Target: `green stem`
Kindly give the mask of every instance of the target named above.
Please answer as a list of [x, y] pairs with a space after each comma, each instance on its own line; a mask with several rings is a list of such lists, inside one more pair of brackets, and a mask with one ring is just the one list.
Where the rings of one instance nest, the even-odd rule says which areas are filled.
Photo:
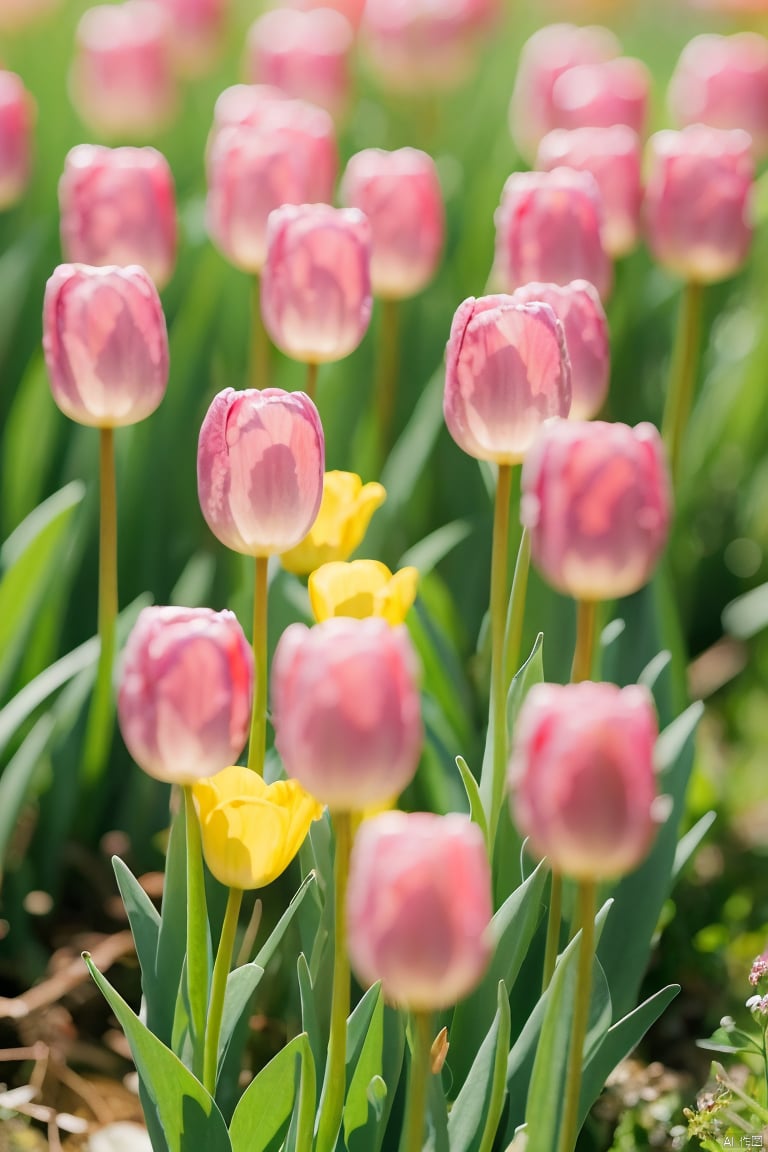
[[252, 644], [254, 656], [254, 701], [251, 722], [248, 757], [248, 767], [263, 777], [265, 759], [268, 676], [267, 636], [268, 584], [268, 557], [255, 557], [255, 570]]
[[352, 837], [352, 821], [350, 812], [335, 812], [332, 816], [335, 840], [334, 891], [334, 958], [329, 1046], [317, 1132], [317, 1152], [331, 1152], [335, 1146], [341, 1122], [345, 1094], [346, 1076], [346, 1030], [350, 1007], [350, 971], [347, 950], [346, 919], [346, 897]]
[[514, 677], [520, 668], [522, 637], [530, 560], [530, 534], [525, 526], [522, 531], [514, 573], [507, 617], [504, 660], [504, 679], [507, 692]]
[[596, 883], [592, 880], [582, 880], [578, 886], [579, 914], [581, 930], [574, 1009], [573, 1013], [564, 1105], [558, 1152], [573, 1152], [578, 1134], [579, 1108], [582, 1070], [583, 1051], [588, 1026], [595, 944]]
[[305, 386], [305, 392], [315, 404], [317, 401], [316, 397], [317, 391], [318, 367], [317, 363], [311, 362], [307, 364], [307, 372]]
[[692, 405], [698, 366], [701, 331], [704, 288], [702, 284], [691, 282], [684, 286], [680, 307], [671, 371], [662, 426], [673, 484], [677, 483], [683, 441]]
[[423, 1152], [429, 1081], [431, 1070], [431, 1042], [432, 1038], [431, 1015], [425, 1012], [414, 1012], [412, 1019], [412, 1052], [405, 1126], [403, 1132], [402, 1152]]
[[208, 949], [206, 900], [202, 848], [199, 822], [194, 802], [192, 785], [184, 785], [184, 795], [186, 834], [187, 928], [186, 967], [193, 1054], [193, 1072], [200, 1079], [203, 1072], [203, 1044], [206, 1028], [206, 1014], [208, 998]]
[[570, 682], [577, 683], [591, 678], [594, 649], [596, 623], [597, 605], [596, 601], [579, 601], [577, 605], [577, 629], [576, 642]]
[[113, 716], [112, 678], [115, 648], [115, 630], [118, 611], [116, 482], [114, 444], [114, 429], [100, 428], [99, 484], [100, 488], [98, 623], [100, 651], [94, 690], [88, 717], [83, 758], [83, 768], [86, 782], [94, 784], [104, 772], [112, 732]]
[[491, 662], [491, 685], [489, 726], [492, 736], [491, 779], [481, 780], [481, 790], [488, 820], [490, 852], [492, 852], [498, 818], [503, 798], [507, 754], [505, 652], [505, 632], [507, 601], [507, 578], [510, 506], [512, 478], [512, 465], [499, 464], [494, 514], [491, 571], [490, 604], [490, 620], [492, 651]]
[[270, 343], [263, 321], [261, 309], [261, 282], [260, 277], [257, 273], [252, 279], [251, 302], [251, 324], [249, 358], [249, 376], [250, 386], [262, 390], [270, 386]]
[[203, 1085], [211, 1096], [215, 1095], [218, 1065], [218, 1050], [227, 981], [230, 970], [243, 893], [241, 889], [230, 888], [220, 939], [214, 966], [205, 1037]]
[[562, 913], [562, 875], [553, 871], [551, 875], [550, 897], [542, 985], [542, 993], [547, 989], [554, 973], [558, 954]]
[[380, 466], [384, 463], [391, 447], [392, 435], [392, 427], [396, 404], [400, 356], [400, 306], [398, 300], [384, 299], [381, 303], [381, 312], [378, 336], [378, 347], [376, 361], [375, 403], [378, 461]]

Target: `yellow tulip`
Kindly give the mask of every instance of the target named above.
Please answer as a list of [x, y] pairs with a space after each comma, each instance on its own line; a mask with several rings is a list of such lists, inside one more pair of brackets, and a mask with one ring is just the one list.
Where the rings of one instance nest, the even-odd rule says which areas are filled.
[[298, 545], [281, 555], [281, 561], [286, 570], [301, 575], [308, 574], [321, 565], [333, 561], [346, 560], [361, 543], [374, 511], [386, 500], [386, 492], [381, 484], [375, 482], [364, 484], [357, 474], [340, 471], [325, 472], [322, 499], [318, 515], [309, 533]]
[[381, 616], [392, 626], [402, 624], [416, 597], [419, 570], [412, 567], [403, 568], [394, 574], [381, 562], [369, 560], [323, 564], [310, 575], [308, 587], [312, 611], [318, 623], [337, 615], [361, 619], [372, 616]]
[[322, 815], [323, 807], [294, 780], [279, 781], [269, 785], [256, 773], [244, 767], [232, 766], [212, 777], [194, 783], [193, 792], [199, 816], [205, 861], [214, 877], [227, 887], [245, 889], [264, 887], [278, 877], [295, 857], [309, 830], [311, 823]]

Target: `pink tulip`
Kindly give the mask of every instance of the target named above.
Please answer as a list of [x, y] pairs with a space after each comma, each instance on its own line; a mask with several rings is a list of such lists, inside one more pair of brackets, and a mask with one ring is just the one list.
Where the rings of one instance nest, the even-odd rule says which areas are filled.
[[598, 601], [630, 595], [647, 583], [665, 546], [671, 513], [671, 495], [664, 451], [657, 429], [647, 422], [632, 428], [620, 423], [567, 421], [554, 423], [542, 429], [525, 459], [522, 476], [521, 520], [530, 531], [533, 560], [551, 586], [579, 600]]
[[491, 875], [482, 832], [466, 817], [456, 814], [440, 816], [425, 812], [388, 812], [363, 823], [356, 836], [352, 852], [347, 900], [348, 943], [352, 967], [364, 986], [381, 980], [384, 998], [399, 1007], [425, 1012], [447, 1008], [470, 993], [481, 980], [493, 953], [492, 928]]
[[253, 655], [235, 615], [229, 611], [215, 612], [207, 608], [149, 607], [141, 612], [125, 647], [118, 698], [118, 718], [125, 743], [137, 764], [152, 777], [171, 783], [187, 784], [215, 774], [236, 761], [244, 747], [249, 727], [253, 689]]
[[438, 4], [431, 0], [367, 0], [361, 30], [367, 56], [379, 80], [389, 89], [409, 93], [455, 89], [464, 82], [475, 65], [480, 35], [493, 14], [496, 5], [469, 0], [447, 0]]
[[756, 33], [747, 32], [730, 36], [706, 34], [695, 37], [684, 48], [669, 84], [668, 100], [673, 120], [680, 126], [700, 123], [723, 129], [741, 128], [749, 132], [752, 138], [754, 155], [759, 159], [768, 154], [768, 39]]
[[371, 279], [374, 296], [398, 300], [414, 295], [424, 289], [435, 274], [444, 242], [444, 208], [439, 179], [434, 162], [428, 154], [412, 148], [403, 148], [392, 152], [376, 149], [367, 149], [351, 157], [342, 181], [341, 198], [346, 205], [360, 210], [369, 218], [372, 234]]
[[43, 344], [53, 398], [65, 415], [82, 424], [104, 428], [129, 425], [142, 420], [154, 412], [164, 397], [168, 378], [168, 343], [165, 321], [157, 290], [144, 269], [138, 266], [99, 268], [77, 264], [58, 266], [46, 285], [43, 318]]
[[358, 29], [362, 18], [366, 0], [287, 0], [287, 6], [301, 9], [307, 11], [322, 8], [332, 9], [338, 12], [348, 20], [353, 29]]
[[300, 361], [316, 364], [342, 359], [358, 347], [369, 325], [372, 307], [370, 276], [371, 228], [365, 216], [356, 209], [336, 209], [324, 204], [284, 206], [270, 214], [267, 230], [267, 256], [263, 274], [261, 299], [264, 324], [273, 342], [288, 355]]
[[563, 286], [549, 284], [531, 283], [516, 290], [510, 298], [514, 303], [527, 304], [542, 302], [550, 307], [563, 327], [566, 349], [571, 370], [571, 405], [569, 415], [571, 419], [583, 420], [592, 418], [598, 413], [607, 396], [610, 376], [610, 357], [607, 319], [598, 295], [592, 284], [582, 279]]
[[517, 172], [509, 177], [503, 189], [501, 203], [495, 214], [496, 232], [496, 250], [493, 277], [501, 290], [508, 291], [532, 281], [566, 284], [575, 279], [585, 279], [593, 283], [603, 299], [609, 294], [612, 280], [612, 266], [602, 242], [601, 231], [603, 215], [602, 200], [596, 180], [590, 172], [555, 167], [551, 172]]
[[734, 275], [747, 259], [752, 242], [751, 202], [754, 180], [750, 135], [738, 130], [729, 131], [694, 125], [679, 132], [663, 131], [654, 135], [649, 142], [651, 161], [646, 191], [645, 214], [648, 242], [655, 260], [686, 281], [712, 283]]
[[348, 21], [338, 12], [328, 8], [307, 11], [279, 8], [265, 13], [254, 22], [248, 33], [246, 50], [248, 78], [252, 81], [272, 85], [283, 90], [289, 95], [321, 106], [335, 116], [342, 115], [349, 101], [350, 87], [349, 57], [353, 42], [353, 30]]
[[263, 557], [289, 550], [305, 537], [316, 518], [322, 496], [324, 467], [324, 435], [316, 407], [303, 392], [288, 393], [278, 389], [236, 391], [229, 387], [214, 397], [201, 428], [198, 451], [198, 494], [204, 518], [215, 536], [230, 549], [244, 554]]
[[612, 684], [586, 681], [570, 685], [537, 684], [528, 692], [517, 722], [509, 772], [515, 820], [536, 856], [546, 856], [554, 870], [578, 879], [615, 879], [637, 868], [649, 851], [656, 830], [655, 805], [656, 790], [653, 757], [658, 726], [649, 692], [638, 685], [620, 688]]
[[170, 279], [175, 262], [177, 237], [174, 184], [169, 165], [163, 155], [152, 148], [112, 148], [83, 144], [75, 147], [68, 153], [59, 186], [62, 249], [68, 261], [98, 265], [142, 264], [160, 290]]
[[617, 57], [621, 48], [613, 33], [603, 27], [578, 27], [571, 24], [554, 24], [540, 29], [527, 40], [521, 52], [509, 113], [511, 135], [522, 157], [532, 164], [540, 140], [550, 131], [559, 126], [553, 99], [553, 91], [557, 80], [566, 70], [576, 66], [594, 64]]
[[172, 55], [178, 69], [183, 75], [196, 76], [208, 71], [218, 57], [233, 0], [153, 0], [170, 16], [172, 27]]
[[275, 743], [287, 773], [330, 809], [356, 811], [388, 801], [406, 787], [416, 772], [423, 738], [416, 658], [405, 626], [391, 626], [382, 618], [334, 617], [310, 629], [302, 624], [292, 624], [281, 637], [273, 660], [271, 680]]
[[212, 131], [214, 138], [219, 129], [246, 124], [259, 128], [276, 102], [287, 101], [291, 99], [284, 91], [272, 85], [264, 84], [235, 84], [223, 90], [217, 98], [214, 108], [213, 127]]
[[31, 164], [32, 134], [35, 116], [35, 103], [19, 76], [12, 72], [0, 71], [0, 210], [4, 210], [16, 203], [25, 191], [30, 178]]
[[83, 121], [96, 132], [110, 138], [144, 138], [165, 129], [175, 117], [178, 100], [171, 59], [171, 24], [167, 15], [153, 0], [126, 0], [121, 4], [97, 6], [86, 11], [78, 24], [76, 36], [76, 51], [70, 78], [72, 100]]
[[571, 378], [563, 328], [547, 303], [522, 304], [509, 296], [499, 295], [466, 299], [455, 312], [446, 354], [446, 378], [443, 409], [449, 432], [461, 449], [476, 458], [504, 463], [520, 463], [541, 423], [550, 418], [568, 416], [571, 400]]
[[536, 168], [548, 171], [561, 166], [591, 173], [595, 178], [602, 198], [603, 220], [601, 233], [605, 249], [613, 259], [631, 252], [638, 244], [642, 198], [640, 142], [636, 133], [627, 126], [617, 125], [612, 127], [582, 128], [571, 130], [553, 130], [540, 141], [536, 162]]
[[568, 129], [622, 125], [629, 127], [639, 136], [643, 136], [647, 117], [650, 86], [650, 72], [640, 60], [626, 57], [619, 58], [577, 66], [562, 73], [554, 84], [552, 96], [556, 126]]
[[60, 6], [61, 0], [0, 0], [0, 31], [15, 31], [40, 20]]

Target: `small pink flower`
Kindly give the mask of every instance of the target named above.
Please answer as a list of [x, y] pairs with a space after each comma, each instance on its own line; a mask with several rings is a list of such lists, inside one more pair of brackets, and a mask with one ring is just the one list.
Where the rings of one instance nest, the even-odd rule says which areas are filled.
[[338, 12], [328, 8], [304, 11], [287, 8], [277, 8], [259, 17], [249, 29], [246, 48], [248, 77], [251, 81], [275, 86], [290, 95], [321, 106], [335, 116], [342, 115], [349, 101], [351, 81], [349, 67], [349, 58], [353, 42], [353, 30], [347, 19]]
[[768, 40], [761, 34], [746, 32], [728, 36], [706, 34], [694, 37], [683, 50], [670, 82], [668, 93], [668, 101], [673, 120], [681, 126], [699, 123], [722, 129], [743, 129], [751, 133], [754, 157], [763, 158], [768, 151]]
[[351, 858], [347, 903], [348, 940], [352, 967], [364, 986], [381, 980], [384, 998], [399, 1007], [428, 1012], [449, 1007], [472, 991], [484, 974], [492, 954], [491, 921], [492, 913], [490, 868], [481, 831], [469, 818], [456, 814], [440, 816], [429, 813], [388, 812], [364, 822], [356, 836]]
[[0, 210], [5, 210], [17, 202], [26, 189], [30, 177], [31, 165], [32, 135], [35, 116], [35, 103], [19, 76], [12, 72], [0, 71]]
[[547, 303], [517, 303], [512, 297], [500, 295], [466, 299], [454, 315], [446, 356], [446, 379], [443, 408], [448, 430], [461, 449], [476, 458], [504, 463], [520, 463], [541, 424], [552, 417], [567, 417], [571, 401], [571, 378], [563, 328]]
[[165, 320], [157, 291], [143, 268], [136, 266], [99, 268], [81, 265], [60, 265], [46, 285], [43, 320], [43, 347], [55, 404], [70, 418], [87, 426], [118, 427], [139, 422], [154, 412], [164, 397], [168, 378], [168, 344]]
[[215, 536], [230, 549], [247, 555], [268, 556], [289, 550], [305, 537], [316, 518], [322, 496], [324, 468], [324, 437], [317, 409], [303, 392], [288, 393], [278, 389], [236, 391], [229, 387], [215, 396], [201, 427], [198, 451], [198, 493], [203, 516]]
[[577, 879], [614, 879], [635, 869], [648, 854], [656, 829], [655, 808], [656, 787], [653, 760], [657, 723], [649, 692], [638, 686], [619, 688], [612, 684], [586, 681], [570, 685], [538, 684], [527, 694], [517, 722], [509, 770], [514, 819], [536, 855], [548, 858], [554, 870]]
[[414, 295], [422, 290], [434, 276], [443, 246], [444, 234], [444, 207], [436, 165], [428, 154], [413, 148], [403, 148], [392, 152], [376, 149], [367, 149], [351, 157], [342, 180], [341, 197], [345, 205], [361, 210], [369, 218], [372, 234], [371, 279], [374, 295], [384, 298], [399, 299]]
[[693, 124], [679, 132], [666, 130], [655, 134], [649, 142], [650, 166], [646, 190], [645, 217], [648, 242], [655, 260], [688, 282], [711, 283], [733, 276], [747, 259], [752, 242], [751, 201], [754, 183], [754, 167], [751, 155], [751, 136], [740, 130], [727, 131]]
[[613, 259], [631, 252], [638, 244], [642, 201], [641, 150], [637, 134], [627, 126], [617, 125], [612, 127], [580, 128], [572, 130], [553, 130], [540, 141], [535, 167], [546, 171], [561, 167], [590, 172], [596, 180], [602, 199], [603, 214], [601, 234], [605, 249]]
[[154, 148], [108, 147], [82, 144], [69, 151], [59, 186], [62, 249], [68, 262], [96, 265], [119, 265], [138, 264], [144, 267], [160, 289], [169, 281], [175, 264], [177, 233], [174, 184], [167, 159]]
[[562, 325], [571, 372], [571, 406], [569, 414], [571, 419], [583, 420], [592, 418], [600, 411], [608, 392], [610, 373], [610, 356], [607, 318], [595, 288], [588, 281], [578, 280], [564, 286], [549, 284], [531, 283], [515, 291], [510, 298], [516, 303], [528, 304], [538, 302], [549, 305]]
[[644, 135], [650, 91], [650, 74], [646, 66], [639, 60], [627, 57], [620, 57], [610, 60], [581, 65], [564, 71], [555, 82], [552, 96], [556, 126], [567, 129], [624, 125], [630, 128], [640, 137]]
[[493, 278], [500, 289], [508, 292], [531, 281], [565, 284], [575, 279], [585, 279], [593, 283], [603, 300], [609, 294], [612, 280], [612, 266], [603, 244], [601, 232], [603, 217], [602, 200], [597, 182], [590, 172], [560, 167], [548, 172], [518, 172], [511, 175], [504, 186], [500, 205], [495, 214], [496, 242]]
[[253, 655], [235, 615], [229, 611], [215, 612], [207, 608], [149, 607], [141, 612], [125, 647], [118, 698], [118, 716], [125, 744], [138, 765], [151, 776], [170, 783], [187, 784], [215, 774], [236, 761], [244, 747], [249, 727], [253, 689]]
[[358, 811], [389, 800], [405, 788], [416, 772], [423, 739], [416, 658], [405, 626], [391, 627], [383, 618], [334, 617], [310, 629], [302, 624], [292, 624], [281, 637], [273, 661], [271, 681], [275, 743], [288, 775], [331, 809]]
[[177, 110], [177, 93], [171, 58], [171, 25], [167, 14], [151, 0], [125, 0], [121, 4], [96, 6], [86, 11], [78, 24], [76, 36], [76, 51], [70, 78], [71, 95], [78, 113], [89, 127], [109, 138], [142, 138], [162, 130], [172, 122]]
[[630, 595], [648, 582], [665, 545], [670, 518], [671, 496], [663, 446], [656, 427], [647, 423], [632, 428], [620, 423], [561, 421], [542, 428], [527, 455], [522, 472], [521, 520], [530, 531], [533, 560], [551, 586], [579, 600], [598, 601]]
[[286, 354], [300, 361], [319, 364], [344, 358], [358, 347], [369, 325], [372, 307], [370, 279], [371, 229], [366, 217], [356, 209], [336, 209], [324, 204], [284, 206], [270, 214], [267, 231], [267, 256], [263, 274], [261, 299], [264, 324], [273, 342]]

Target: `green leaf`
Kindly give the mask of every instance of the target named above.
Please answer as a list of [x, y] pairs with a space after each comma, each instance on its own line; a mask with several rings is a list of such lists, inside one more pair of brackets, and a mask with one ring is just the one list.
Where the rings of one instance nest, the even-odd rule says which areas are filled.
[[307, 1034], [316, 1070], [319, 1076], [324, 1072], [326, 1055], [326, 1050], [322, 1044], [316, 1009], [315, 992], [312, 983], [309, 967], [304, 953], [300, 953], [297, 963], [297, 968], [301, 1009], [302, 1030]]
[[172, 1044], [177, 1006], [183, 1002], [181, 992], [186, 946], [186, 912], [187, 900], [185, 822], [182, 796], [177, 794], [178, 806], [171, 823], [167, 848], [160, 925], [155, 966], [158, 992], [153, 1001], [147, 1000], [147, 1026], [166, 1044]]
[[444, 385], [444, 372], [441, 365], [428, 382], [414, 409], [410, 419], [389, 456], [381, 475], [381, 481], [387, 492], [387, 500], [374, 520], [368, 534], [368, 544], [373, 548], [373, 531], [380, 531], [382, 526], [397, 519], [402, 509], [409, 501], [422, 473], [427, 465], [439, 433], [443, 426], [442, 400]]
[[34, 783], [35, 775], [39, 767], [41, 758], [54, 729], [54, 717], [48, 713], [41, 716], [0, 776], [0, 884], [4, 872], [7, 853], [21, 812]]
[[[2, 461], [3, 523], [9, 526], [18, 523], [31, 512], [46, 490], [47, 464], [54, 455], [55, 443], [64, 422], [60, 413], [52, 400], [46, 368], [42, 355], [35, 355], [31, 361], [20, 383], [7, 417], [1, 457]], [[0, 269], [5, 265], [5, 256], [0, 261]], [[36, 462], [35, 468], [29, 466], [31, 460]]]
[[157, 1112], [170, 1152], [231, 1152], [231, 1145], [223, 1119], [211, 1096], [175, 1055], [149, 1030], [93, 964], [89, 955], [85, 952], [84, 959], [94, 980], [115, 1014], [128, 1040], [139, 1076]]
[[467, 520], [457, 520], [442, 526], [430, 533], [403, 554], [396, 567], [412, 566], [417, 568], [421, 577], [427, 574], [459, 544], [471, 534], [473, 527]]
[[[343, 1128], [345, 1141], [348, 1148], [350, 1133], [367, 1124], [369, 1112], [368, 1086], [374, 1077], [381, 1077], [383, 1058], [383, 1026], [384, 1010], [380, 984], [376, 984], [366, 994], [372, 1005], [371, 1013], [366, 1013], [368, 1022], [363, 1032], [363, 1022], [356, 1023], [355, 1027], [362, 1033], [354, 1052], [350, 1043], [347, 1053], [348, 1071], [352, 1070], [343, 1113]], [[353, 1028], [354, 1015], [348, 1022], [348, 1037]]]
[[228, 974], [218, 1050], [218, 1064], [219, 1068], [224, 1059], [235, 1029], [244, 1013], [248, 1011], [251, 999], [264, 973], [264, 969], [255, 963], [248, 963], [233, 970]]
[[478, 1052], [471, 1069], [451, 1110], [448, 1125], [451, 1152], [490, 1152], [502, 1112], [506, 1093], [506, 1069], [511, 1027], [508, 993], [504, 982], [500, 980], [497, 991], [497, 1011], [492, 1024]]
[[479, 826], [488, 848], [488, 829], [478, 785], [466, 762], [462, 756], [457, 756], [455, 761], [461, 775], [469, 805], [471, 820]]
[[429, 1077], [427, 1105], [428, 1135], [424, 1147], [424, 1152], [450, 1152], [447, 1104], [441, 1073]]
[[531, 687], [544, 681], [543, 652], [544, 633], [539, 632], [534, 643], [532, 650], [525, 662], [514, 676], [511, 682], [507, 697], [507, 725], [508, 733], [513, 734], [519, 713], [525, 698]]
[[116, 855], [111, 859], [121, 897], [128, 917], [142, 974], [142, 988], [146, 1002], [154, 1001], [158, 994], [155, 966], [160, 928], [160, 916], [149, 897], [123, 861]]
[[289, 905], [272, 931], [266, 942], [262, 945], [253, 962], [265, 970], [276, 952], [286, 931], [316, 879], [313, 873], [309, 873], [304, 879]]
[[236, 1107], [229, 1129], [232, 1152], [263, 1152], [288, 1130], [296, 1097], [296, 1077], [299, 1064], [305, 1061], [312, 1062], [311, 1052], [306, 1034], [302, 1033], [286, 1045], [260, 1072], [247, 1088]]
[[672, 878], [674, 882], [688, 862], [693, 856], [709, 830], [717, 818], [717, 813], [713, 811], [708, 811], [679, 839], [675, 853]]

